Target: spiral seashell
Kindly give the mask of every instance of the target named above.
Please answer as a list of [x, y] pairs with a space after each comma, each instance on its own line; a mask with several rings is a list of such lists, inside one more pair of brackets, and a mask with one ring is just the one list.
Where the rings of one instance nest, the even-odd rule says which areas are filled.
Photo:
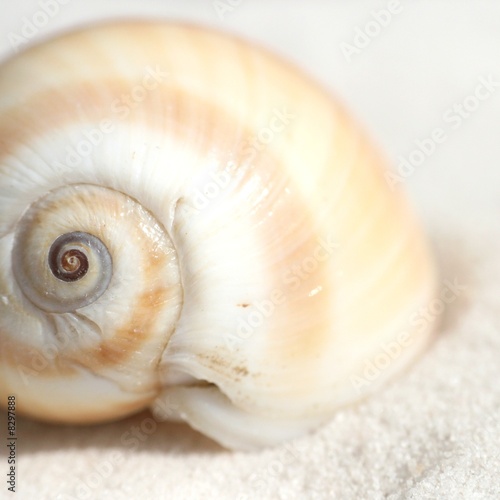
[[[158, 419], [181, 419], [229, 448], [249, 449], [272, 445], [314, 429], [331, 418], [335, 410], [367, 394], [411, 362], [427, 342], [433, 325], [410, 322], [412, 315], [435, 296], [435, 272], [424, 238], [401, 192], [391, 190], [384, 177], [385, 164], [358, 127], [338, 103], [294, 69], [261, 50], [230, 37], [194, 27], [143, 23], [126, 23], [88, 29], [49, 41], [4, 63], [0, 70], [0, 401], [5, 404], [8, 394], [18, 394], [18, 410], [26, 415], [48, 421], [87, 423], [116, 419], [150, 406]], [[397, 354], [375, 380], [366, 381], [364, 370], [389, 344]]]

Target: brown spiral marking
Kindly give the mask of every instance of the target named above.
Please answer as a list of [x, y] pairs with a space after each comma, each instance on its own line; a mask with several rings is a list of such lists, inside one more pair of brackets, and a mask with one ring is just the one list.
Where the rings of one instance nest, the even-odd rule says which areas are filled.
[[79, 280], [87, 274], [89, 267], [88, 259], [84, 252], [76, 249], [71, 249], [60, 255], [60, 248], [51, 249], [49, 256], [49, 265], [51, 270], [55, 277], [64, 282], [74, 282]]

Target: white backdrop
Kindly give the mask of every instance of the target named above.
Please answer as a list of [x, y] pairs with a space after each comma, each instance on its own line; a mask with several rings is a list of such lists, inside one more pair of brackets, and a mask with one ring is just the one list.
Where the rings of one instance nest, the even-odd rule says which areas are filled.
[[[290, 447], [249, 454], [227, 452], [182, 425], [165, 424], [133, 451], [122, 444], [123, 433], [143, 419], [144, 415], [122, 422], [89, 429], [59, 428], [20, 420], [18, 498], [218, 498], [342, 498], [468, 498], [500, 498], [499, 418], [500, 396], [500, 284], [500, 3], [496, 1], [401, 1], [197, 0], [186, 2], [163, 0], [30, 0], [3, 2], [0, 23], [0, 57], [5, 58], [60, 31], [106, 19], [147, 18], [188, 21], [214, 27], [254, 40], [295, 63], [346, 102], [388, 157], [426, 226], [442, 268], [443, 277], [466, 284], [466, 291], [447, 309], [441, 331], [426, 355], [410, 372], [365, 403], [339, 413], [328, 427]], [[50, 2], [58, 3], [48, 18], [38, 13]], [[0, 498], [9, 498], [2, 480]], [[0, 437], [7, 427], [2, 413]], [[403, 158], [414, 164], [402, 167]]]

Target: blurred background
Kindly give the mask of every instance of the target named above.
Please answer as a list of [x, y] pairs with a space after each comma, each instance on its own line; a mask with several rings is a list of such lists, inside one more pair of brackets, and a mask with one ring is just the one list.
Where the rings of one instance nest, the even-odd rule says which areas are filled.
[[[59, 32], [109, 19], [126, 18], [161, 18], [211, 26], [256, 42], [293, 62], [346, 102], [391, 161], [396, 171], [405, 158], [411, 164], [399, 168], [407, 174], [403, 179], [420, 212], [431, 225], [440, 215], [472, 220], [491, 216], [491, 223], [498, 223], [500, 180], [499, 174], [500, 146], [496, 132], [500, 115], [500, 90], [497, 85], [489, 96], [476, 105], [472, 97], [481, 78], [500, 80], [499, 58], [500, 8], [497, 1], [422, 1], [392, 0], [380, 1], [310, 0], [306, 2], [282, 0], [192, 0], [185, 2], [170, 0], [45, 0], [24, 0], [20, 2], [4, 2], [0, 26], [0, 57], [7, 58], [24, 47], [37, 43]], [[443, 129], [445, 137], [434, 149], [426, 140], [436, 128]], [[418, 149], [417, 140], [429, 145], [424, 159], [413, 151]], [[453, 106], [466, 106], [462, 111]]]

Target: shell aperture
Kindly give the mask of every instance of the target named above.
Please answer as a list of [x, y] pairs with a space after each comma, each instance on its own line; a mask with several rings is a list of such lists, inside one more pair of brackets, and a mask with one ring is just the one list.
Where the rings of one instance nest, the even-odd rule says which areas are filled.
[[[83, 423], [115, 419], [148, 407], [161, 419], [183, 420], [229, 448], [249, 449], [273, 445], [317, 428], [339, 408], [368, 394], [408, 365], [426, 345], [434, 325], [412, 325], [411, 316], [435, 296], [435, 268], [425, 240], [403, 194], [386, 183], [384, 161], [339, 103], [293, 68], [261, 50], [236, 39], [199, 28], [169, 24], [125, 23], [83, 30], [49, 41], [6, 62], [0, 69], [0, 401], [17, 392], [20, 412], [44, 420]], [[396, 341], [399, 354], [375, 380], [363, 380], [365, 366]]]

